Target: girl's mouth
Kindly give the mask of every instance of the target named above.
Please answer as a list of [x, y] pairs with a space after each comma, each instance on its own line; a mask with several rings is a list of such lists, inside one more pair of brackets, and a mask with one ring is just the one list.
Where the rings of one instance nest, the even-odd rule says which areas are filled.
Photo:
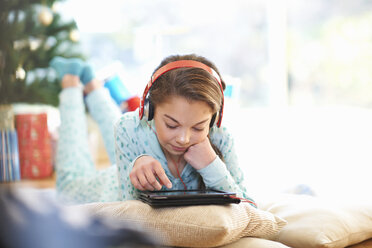
[[171, 146], [174, 151], [180, 152], [184, 152], [188, 149], [185, 147], [179, 147], [171, 145]]

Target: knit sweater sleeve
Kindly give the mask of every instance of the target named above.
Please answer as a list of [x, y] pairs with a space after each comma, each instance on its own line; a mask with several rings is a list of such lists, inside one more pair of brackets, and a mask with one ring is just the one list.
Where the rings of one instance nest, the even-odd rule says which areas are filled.
[[130, 180], [129, 175], [137, 158], [138, 158], [144, 155], [145, 151], [141, 148], [139, 140], [140, 140], [138, 120], [132, 113], [127, 113], [122, 116], [117, 122], [114, 127], [115, 135], [115, 149], [116, 161], [118, 169], [119, 185], [119, 196], [121, 200], [128, 200], [137, 199], [137, 190], [132, 184]]
[[205, 184], [207, 188], [212, 188], [214, 189], [227, 191], [236, 193], [238, 197], [244, 198], [252, 202], [254, 202], [252, 198], [248, 194], [247, 190], [244, 184], [244, 175], [241, 169], [238, 164], [237, 157], [234, 146], [234, 140], [231, 134], [227, 130], [225, 127], [221, 128], [213, 127], [210, 135], [212, 143], [216, 145], [223, 155], [224, 161], [223, 161], [218, 157], [210, 164], [206, 167], [198, 171], [202, 177]]

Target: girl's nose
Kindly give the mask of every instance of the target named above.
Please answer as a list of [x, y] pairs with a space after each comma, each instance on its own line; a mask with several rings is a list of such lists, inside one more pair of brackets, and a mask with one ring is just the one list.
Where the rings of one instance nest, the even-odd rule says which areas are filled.
[[183, 131], [177, 136], [176, 141], [178, 144], [183, 145], [188, 144], [190, 141], [190, 132], [186, 131]]

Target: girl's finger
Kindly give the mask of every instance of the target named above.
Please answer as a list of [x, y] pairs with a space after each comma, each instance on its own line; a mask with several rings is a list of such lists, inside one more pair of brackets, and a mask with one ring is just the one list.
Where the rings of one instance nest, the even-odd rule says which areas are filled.
[[163, 187], [162, 186], [157, 180], [152, 170], [146, 170], [145, 173], [146, 178], [149, 184], [151, 184], [154, 189], [159, 190]]
[[172, 189], [172, 184], [168, 177], [166, 175], [164, 170], [160, 164], [159, 164], [155, 166], [154, 165], [154, 169], [155, 173], [160, 180], [161, 184], [165, 186], [170, 189], [171, 187]]
[[140, 183], [137, 177], [135, 176], [134, 176], [130, 178], [133, 185], [136, 189], [143, 191], [145, 190]]
[[144, 173], [141, 173], [138, 175], [138, 179], [140, 183], [145, 190], [148, 190], [153, 191], [154, 189], [154, 188], [148, 181]]

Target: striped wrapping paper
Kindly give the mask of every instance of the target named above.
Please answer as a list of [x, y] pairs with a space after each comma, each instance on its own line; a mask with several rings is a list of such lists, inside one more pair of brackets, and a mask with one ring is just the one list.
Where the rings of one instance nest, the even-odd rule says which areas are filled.
[[15, 130], [0, 130], [0, 149], [1, 153], [0, 160], [0, 181], [4, 182], [15, 181], [20, 180], [20, 176], [19, 159], [18, 147], [17, 134]]
[[13, 110], [11, 105], [0, 105], [0, 182], [6, 182], [20, 180], [20, 169], [19, 158], [17, 131], [14, 128], [14, 117]]

